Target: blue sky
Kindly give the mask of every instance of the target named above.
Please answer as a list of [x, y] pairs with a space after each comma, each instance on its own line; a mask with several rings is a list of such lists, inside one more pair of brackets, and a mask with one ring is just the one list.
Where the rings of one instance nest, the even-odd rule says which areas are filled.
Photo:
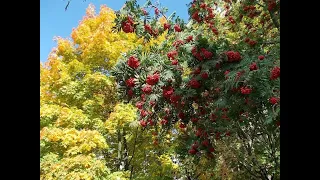
[[[40, 0], [40, 61], [44, 63], [47, 59], [47, 57], [52, 48], [56, 46], [56, 44], [53, 40], [53, 36], [60, 36], [64, 38], [69, 37], [73, 27], [77, 27], [79, 22], [85, 14], [85, 11], [89, 4], [91, 3], [95, 5], [97, 12], [100, 8], [100, 5], [105, 4], [109, 7], [115, 10], [119, 10], [122, 6], [126, 0], [87, 0], [84, 3], [83, 0], [72, 0], [66, 12], [64, 9], [67, 3], [67, 0]], [[166, 14], [170, 14], [174, 11], [183, 19], [186, 21], [188, 17], [186, 4], [192, 0], [160, 0], [161, 5], [169, 8], [169, 12]], [[143, 4], [146, 0], [138, 0], [139, 4]]]

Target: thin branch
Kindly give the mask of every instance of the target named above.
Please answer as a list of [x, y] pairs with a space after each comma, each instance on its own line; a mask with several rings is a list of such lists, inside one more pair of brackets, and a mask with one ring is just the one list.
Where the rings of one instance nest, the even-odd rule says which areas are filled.
[[256, 4], [264, 8], [264, 6], [262, 4], [258, 3]]
[[252, 172], [249, 168], [239, 161], [239, 164], [244, 167], [247, 171], [248, 172], [254, 177], [257, 179], [259, 179], [259, 177]]
[[132, 179], [133, 172], [134, 168], [134, 166], [131, 166], [130, 176], [130, 180]]
[[[165, 14], [163, 14], [163, 12], [159, 10], [159, 11], [162, 15], [163, 16], [164, 16], [167, 21], [167, 18]], [[150, 5], [149, 7], [158, 8], [158, 7], [154, 5]]]
[[69, 0], [65, 8], [65, 11], [67, 11], [67, 9], [71, 1], [72, 0]]

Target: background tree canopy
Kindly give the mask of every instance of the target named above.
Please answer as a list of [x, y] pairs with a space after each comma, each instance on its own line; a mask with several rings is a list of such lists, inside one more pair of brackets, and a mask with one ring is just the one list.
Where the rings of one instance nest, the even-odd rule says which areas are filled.
[[[78, 27], [72, 30], [70, 39], [56, 38], [57, 47], [52, 50], [46, 63], [40, 65], [40, 179], [142, 179], [193, 179], [260, 179], [267, 180], [280, 179], [280, 20], [280, 0], [194, 0], [188, 4], [190, 19], [186, 23], [175, 14], [167, 15], [167, 8], [149, 0], [142, 5], [137, 4], [137, 0], [128, 0], [120, 10], [115, 11], [103, 5], [98, 12], [90, 5]], [[72, 4], [68, 3], [66, 8], [72, 8]]]

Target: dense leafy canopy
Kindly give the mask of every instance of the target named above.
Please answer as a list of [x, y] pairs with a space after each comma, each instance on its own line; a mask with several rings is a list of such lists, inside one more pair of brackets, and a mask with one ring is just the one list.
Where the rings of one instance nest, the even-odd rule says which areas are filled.
[[[268, 180], [280, 178], [280, 50], [280, 0], [194, 0], [188, 5], [190, 18], [188, 24], [174, 14], [166, 16], [167, 9], [149, 0], [141, 7], [135, 0], [130, 0], [116, 13], [105, 6], [101, 6], [100, 13], [96, 14], [93, 6], [89, 6], [83, 19], [71, 34], [72, 40], [57, 38], [57, 48], [50, 54], [46, 65], [40, 65], [40, 179], [173, 179], [177, 178], [196, 179], [261, 179]], [[150, 10], [155, 11], [151, 17]]]

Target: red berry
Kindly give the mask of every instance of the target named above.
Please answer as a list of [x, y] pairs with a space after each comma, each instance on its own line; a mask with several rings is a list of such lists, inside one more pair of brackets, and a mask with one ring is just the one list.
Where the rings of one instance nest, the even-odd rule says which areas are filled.
[[138, 109], [142, 109], [142, 108], [144, 104], [144, 102], [140, 101], [139, 100], [136, 104], [136, 106]]
[[220, 68], [220, 63], [216, 63], [215, 68], [218, 69]]
[[135, 57], [134, 56], [130, 56], [127, 63], [129, 67], [134, 68], [134, 69], [138, 68], [140, 64], [139, 60]]
[[201, 8], [205, 9], [207, 5], [205, 3], [201, 3], [200, 5], [200, 9]]
[[141, 10], [142, 10], [144, 15], [148, 15], [147, 11], [146, 10], [142, 8]]
[[178, 60], [175, 60], [175, 59], [171, 61], [172, 66], [173, 65], [177, 65], [178, 64]]
[[261, 55], [257, 57], [260, 59], [258, 60], [263, 60], [265, 58], [263, 57], [265, 56]]
[[128, 90], [128, 94], [131, 98], [133, 95], [133, 90], [131, 89]]
[[274, 105], [275, 104], [278, 102], [278, 98], [274, 97], [271, 97], [269, 100], [270, 103]]
[[194, 41], [193, 40], [193, 36], [191, 35], [187, 37], [186, 40], [188, 42]]
[[130, 78], [126, 80], [126, 86], [129, 87], [134, 87], [135, 85], [134, 79], [135, 80], [134, 78]]
[[214, 34], [217, 35], [219, 34], [217, 29], [214, 27], [211, 29]]
[[176, 25], [175, 23], [174, 28], [176, 32], [181, 32], [181, 29], [179, 25], [177, 23]]
[[148, 122], [150, 126], [153, 126], [154, 124], [154, 122], [150, 119], [148, 119]]
[[209, 152], [214, 152], [215, 149], [212, 147], [210, 147], [209, 150]]
[[215, 114], [211, 114], [210, 119], [214, 122], [216, 122], [217, 116]]
[[192, 155], [196, 154], [197, 151], [194, 149], [190, 149], [189, 152], [189, 154], [193, 154]]
[[155, 101], [151, 101], [149, 102], [150, 106], [153, 106], [151, 107], [155, 106], [156, 102]]
[[180, 123], [179, 126], [181, 129], [186, 128], [186, 125], [184, 123]]
[[183, 112], [179, 112], [178, 116], [180, 119], [184, 119], [185, 118], [185, 114]]
[[203, 79], [207, 79], [209, 76], [207, 72], [205, 72], [201, 74], [201, 76]]
[[189, 85], [193, 88], [196, 89], [201, 87], [201, 85], [196, 79], [192, 79], [189, 81]]
[[240, 89], [242, 94], [250, 94], [252, 90], [251, 88], [245, 87], [241, 87]]
[[203, 130], [199, 129], [197, 130], [195, 135], [199, 137], [200, 136], [202, 135], [202, 131]]
[[199, 119], [197, 118], [193, 118], [190, 120], [194, 123], [198, 122]]
[[160, 122], [160, 124], [165, 125], [168, 123], [168, 120], [164, 119], [163, 118]]
[[197, 149], [199, 147], [198, 142], [194, 142], [192, 145], [192, 149]]
[[276, 78], [280, 77], [280, 67], [276, 67], [278, 66], [275, 67], [272, 69], [270, 79], [273, 80], [278, 79]]
[[169, 98], [173, 95], [174, 89], [170, 86], [168, 87], [163, 87], [163, 95], [165, 98]]
[[217, 140], [220, 139], [220, 135], [221, 133], [220, 132], [216, 132], [216, 138]]
[[184, 44], [184, 41], [180, 40], [175, 41], [172, 45], [176, 48], [180, 48], [179, 47]]
[[147, 111], [143, 110], [140, 110], [140, 116], [143, 117], [147, 116], [148, 112], [147, 114]]
[[152, 88], [151, 85], [145, 85], [142, 89], [142, 91], [146, 94], [150, 94], [152, 92]]
[[169, 23], [165, 23], [164, 26], [164, 30], [170, 29], [171, 25]]
[[143, 101], [147, 100], [145, 98], [145, 94], [141, 94], [141, 100]]
[[152, 34], [152, 29], [150, 25], [149, 24], [145, 24], [144, 26], [145, 30], [151, 34]]
[[273, 1], [269, 1], [268, 6], [268, 10], [271, 11], [273, 10], [276, 5], [276, 4], [275, 0], [271, 0]]
[[157, 72], [156, 74], [150, 75], [147, 76], [146, 83], [150, 85], [155, 85], [159, 80], [160, 76]]
[[251, 64], [249, 68], [251, 72], [252, 71], [259, 69], [258, 68], [256, 63], [255, 62]]
[[181, 98], [181, 96], [177, 95], [172, 95], [170, 98], [171, 103], [178, 103], [178, 102]]
[[134, 32], [134, 28], [133, 27], [130, 23], [126, 22], [125, 21], [122, 25], [122, 30], [126, 33], [130, 33]]
[[159, 15], [159, 9], [157, 8], [155, 8], [155, 14], [158, 15]]
[[204, 140], [203, 142], [202, 140], [202, 145], [208, 147], [209, 145], [209, 141], [208, 140]]
[[158, 141], [156, 140], [154, 140], [153, 143], [156, 147], [158, 145]]
[[168, 52], [167, 55], [168, 58], [173, 60], [175, 57], [176, 56], [178, 55], [178, 52], [175, 50]]
[[197, 21], [198, 23], [201, 22], [201, 18], [198, 13], [200, 12], [197, 11], [193, 13], [191, 17], [193, 19]]
[[141, 120], [140, 123], [140, 124], [142, 127], [146, 127], [147, 125], [146, 121]]
[[230, 62], [232, 62], [236, 61], [236, 62], [241, 60], [241, 56], [239, 52], [229, 51], [227, 51], [226, 54], [228, 58], [229, 63]]
[[249, 43], [250, 46], [252, 46], [256, 45], [257, 42], [253, 40], [250, 40]]
[[201, 51], [203, 55], [206, 59], [211, 59], [213, 55], [213, 53], [209, 51], [208, 52], [205, 48], [201, 48]]
[[197, 67], [194, 71], [193, 74], [200, 74], [201, 70], [201, 67]]

